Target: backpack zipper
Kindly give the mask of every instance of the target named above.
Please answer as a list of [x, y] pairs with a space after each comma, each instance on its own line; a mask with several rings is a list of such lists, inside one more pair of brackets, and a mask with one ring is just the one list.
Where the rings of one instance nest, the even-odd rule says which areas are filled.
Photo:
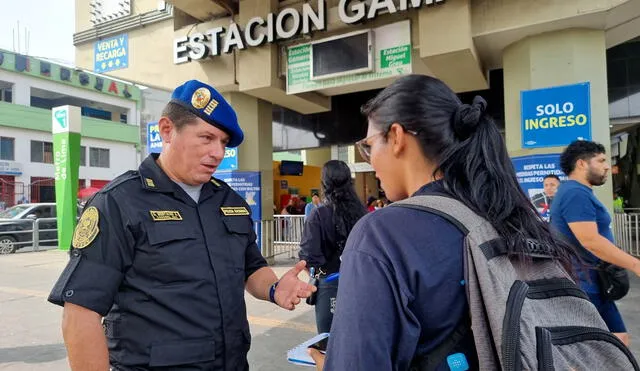
[[520, 369], [520, 357], [518, 356], [520, 347], [520, 319], [523, 304], [529, 290], [529, 286], [523, 281], [518, 280], [514, 282], [509, 294], [506, 305], [507, 311], [504, 318], [503, 325], [503, 334], [502, 339], [503, 347], [502, 351], [503, 355], [503, 363], [505, 371], [515, 371]]

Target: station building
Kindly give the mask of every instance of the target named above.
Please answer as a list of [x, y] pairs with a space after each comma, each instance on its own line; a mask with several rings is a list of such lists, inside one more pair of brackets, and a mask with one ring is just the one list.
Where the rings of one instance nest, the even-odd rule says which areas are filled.
[[[560, 170], [540, 161], [542, 155], [556, 156], [574, 138], [593, 139], [612, 149], [612, 162], [623, 165], [614, 169], [614, 179], [596, 191], [603, 202], [611, 207], [614, 186], [634, 198], [632, 187], [639, 187], [634, 157], [638, 147], [640, 107], [640, 0], [509, 0], [329, 0], [325, 1], [273, 0], [76, 0], [76, 64], [82, 68], [98, 70], [114, 77], [169, 91], [190, 78], [205, 81], [222, 92], [237, 112], [247, 139], [237, 150], [238, 170], [260, 173], [260, 219], [269, 219], [288, 183], [274, 169], [273, 158], [304, 160], [305, 165], [319, 167], [328, 159], [342, 159], [349, 163], [355, 175], [356, 187], [363, 200], [380, 192], [375, 176], [353, 149], [353, 143], [364, 136], [367, 125], [358, 108], [397, 77], [412, 73], [434, 76], [449, 84], [466, 103], [476, 95], [481, 95], [489, 102], [489, 111], [502, 129], [511, 157], [524, 160], [521, 177], [536, 181], [546, 172]], [[298, 191], [307, 195], [314, 187], [311, 183]]]

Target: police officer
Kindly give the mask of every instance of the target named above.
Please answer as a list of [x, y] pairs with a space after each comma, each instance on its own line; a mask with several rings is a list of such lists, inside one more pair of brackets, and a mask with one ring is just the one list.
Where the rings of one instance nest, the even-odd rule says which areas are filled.
[[130, 171], [116, 178], [88, 202], [74, 232], [70, 261], [50, 294], [49, 301], [64, 306], [62, 327], [70, 363], [73, 370], [152, 370], [246, 370], [250, 338], [244, 298], [244, 288], [257, 299], [269, 300], [289, 310], [316, 289], [296, 277], [306, 264], [302, 261], [278, 280], [261, 255], [257, 244], [247, 203], [225, 183], [211, 176], [224, 157], [225, 147], [237, 147], [244, 139], [233, 109], [214, 88], [192, 79], [175, 90], [159, 121], [159, 130], [163, 140], [163, 152], [159, 155], [153, 154], [144, 160], [137, 171]]

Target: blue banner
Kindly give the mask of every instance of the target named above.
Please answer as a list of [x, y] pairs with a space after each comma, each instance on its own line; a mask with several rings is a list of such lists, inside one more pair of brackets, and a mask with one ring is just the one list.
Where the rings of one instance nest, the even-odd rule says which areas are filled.
[[543, 218], [548, 220], [550, 213], [552, 196], [550, 197], [544, 193], [543, 181], [545, 176], [552, 174], [558, 176], [562, 182], [568, 179], [562, 171], [560, 167], [560, 154], [549, 154], [547, 155], [536, 155], [517, 157], [512, 158], [518, 182], [526, 195], [527, 195]]
[[[217, 174], [219, 178], [225, 182], [242, 197], [245, 199], [251, 210], [251, 217], [254, 222], [261, 222], [261, 181], [260, 172], [252, 171], [230, 171]], [[257, 223], [256, 234], [257, 238], [256, 242], [259, 250], [261, 247], [261, 232], [258, 224]]]
[[238, 158], [237, 156], [238, 152], [238, 148], [226, 148], [225, 153], [223, 160], [219, 165], [216, 171], [232, 171], [238, 169]]
[[254, 221], [261, 221], [261, 193], [260, 172], [252, 171], [230, 171], [215, 175], [225, 182], [234, 190], [243, 197], [251, 209], [251, 216]]
[[522, 137], [522, 148], [530, 148], [564, 146], [575, 140], [591, 140], [590, 83], [586, 82], [577, 84], [525, 91], [521, 91]]
[[114, 37], [95, 42], [94, 45], [94, 71], [97, 73], [101, 73], [126, 68], [128, 67], [128, 34], [123, 34]]
[[147, 125], [147, 154], [154, 153], [160, 153], [162, 150], [162, 139], [159, 133], [159, 126], [158, 122], [149, 122]]

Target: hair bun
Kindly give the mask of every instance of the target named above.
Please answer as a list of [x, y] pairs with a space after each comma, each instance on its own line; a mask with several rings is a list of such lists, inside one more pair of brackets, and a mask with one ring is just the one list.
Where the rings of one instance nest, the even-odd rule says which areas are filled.
[[483, 98], [479, 96], [475, 96], [471, 105], [467, 104], [460, 104], [456, 109], [453, 119], [453, 126], [455, 135], [461, 140], [465, 140], [475, 131], [483, 116], [486, 110], [487, 104]]

